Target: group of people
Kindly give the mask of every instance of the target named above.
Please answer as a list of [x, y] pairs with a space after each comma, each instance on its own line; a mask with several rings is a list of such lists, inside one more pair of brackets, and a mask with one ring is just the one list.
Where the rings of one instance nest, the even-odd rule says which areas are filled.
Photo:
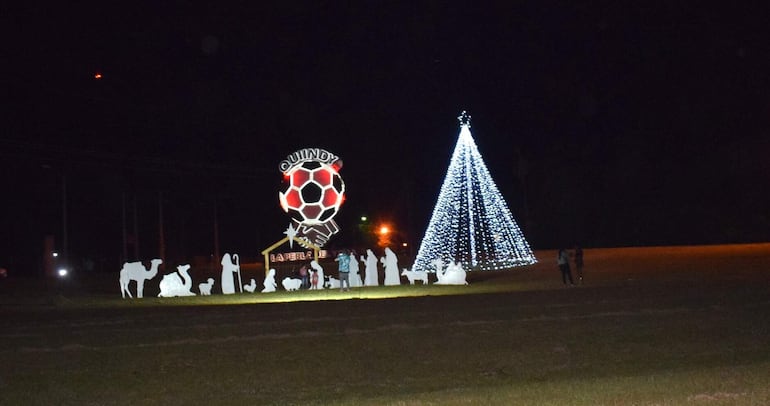
[[564, 285], [568, 285], [573, 286], [575, 285], [571, 271], [570, 264], [570, 255], [574, 261], [575, 267], [581, 286], [583, 282], [583, 249], [578, 245], [576, 245], [572, 254], [570, 254], [567, 249], [561, 247], [558, 251], [557, 258], [557, 263], [561, 273]]
[[[385, 247], [383, 256], [379, 260], [371, 249], [366, 249], [366, 255], [361, 255], [360, 260], [365, 266], [365, 280], [359, 273], [358, 259], [353, 250], [340, 250], [333, 261], [338, 262], [339, 287], [340, 291], [349, 291], [351, 287], [366, 286], [380, 286], [380, 275], [377, 264], [381, 262], [384, 269], [384, 285], [400, 285], [401, 281], [396, 254], [389, 248]], [[298, 272], [301, 282], [301, 289], [317, 289], [319, 284], [324, 287], [323, 272], [319, 278], [318, 272], [313, 272], [306, 265], [302, 265]], [[337, 281], [330, 279], [330, 286], [337, 288]], [[321, 267], [316, 262], [312, 261], [311, 266]]]
[[[303, 264], [299, 269], [299, 274], [301, 281], [300, 287], [303, 289], [311, 289], [311, 283], [310, 278], [311, 280], [310, 272], [308, 268], [310, 266], [307, 264]], [[313, 277], [315, 280], [313, 283], [314, 286], [317, 286], [317, 280], [318, 278], [317, 273], [313, 273]]]
[[[344, 251], [340, 251], [335, 259], [335, 261], [339, 263], [339, 271], [340, 289], [347, 292], [350, 288], [350, 281], [349, 277], [350, 271], [350, 260], [351, 256]], [[307, 264], [303, 264], [298, 271], [301, 281], [301, 289], [318, 289], [318, 285], [319, 281], [317, 272], [310, 272]], [[323, 280], [319, 282], [323, 284]]]

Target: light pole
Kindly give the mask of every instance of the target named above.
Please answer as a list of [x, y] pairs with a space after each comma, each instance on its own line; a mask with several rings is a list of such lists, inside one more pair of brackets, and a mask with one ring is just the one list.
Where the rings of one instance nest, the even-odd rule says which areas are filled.
[[61, 176], [62, 182], [62, 223], [62, 247], [63, 257], [65, 261], [69, 259], [68, 252], [68, 233], [67, 210], [67, 188], [66, 177], [63, 173]]

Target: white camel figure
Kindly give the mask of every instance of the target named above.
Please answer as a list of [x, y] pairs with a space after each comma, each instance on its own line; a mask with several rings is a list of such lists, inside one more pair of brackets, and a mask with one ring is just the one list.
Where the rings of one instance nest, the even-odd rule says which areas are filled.
[[250, 284], [246, 285], [243, 285], [243, 289], [248, 292], [252, 294], [255, 290], [257, 286], [255, 279], [251, 278], [250, 280]]
[[315, 270], [316, 276], [313, 276], [314, 279], [317, 275], [317, 283], [314, 287], [311, 283], [311, 289], [324, 289], [325, 280], [324, 277], [324, 270], [316, 260], [312, 260], [310, 264], [311, 268]]
[[426, 285], [428, 284], [428, 273], [424, 271], [414, 271], [403, 268], [401, 275], [406, 276], [409, 281], [411, 285], [414, 285], [416, 280], [422, 281], [423, 284]]
[[260, 292], [264, 293], [275, 292], [277, 285], [275, 279], [276, 270], [271, 268], [268, 271], [263, 283], [265, 288]]
[[379, 278], [378, 271], [377, 258], [371, 249], [367, 249], [367, 257], [361, 257], [361, 261], [365, 263], [365, 275], [364, 286], [379, 286]]
[[209, 278], [208, 277], [207, 282], [201, 283], [198, 285], [199, 289], [201, 295], [211, 295], [211, 290], [213, 286], [214, 282], [214, 278]]
[[357, 259], [356, 260], [355, 254], [351, 253], [350, 255], [349, 268], [349, 281], [351, 287], [359, 287], [363, 286], [363, 282], [360, 274], [360, 270]]
[[238, 254], [232, 254], [232, 261], [229, 253], [225, 253], [221, 261], [222, 268], [221, 279], [221, 283], [223, 294], [231, 294], [235, 293], [235, 284], [233, 274], [237, 272], [238, 278], [238, 286], [242, 294], [242, 286], [239, 259]]
[[189, 274], [190, 264], [176, 266], [178, 271], [164, 275], [159, 285], [160, 289], [159, 297], [193, 296], [196, 295], [191, 291], [192, 285], [192, 279]]
[[282, 285], [286, 291], [295, 291], [299, 289], [301, 285], [302, 281], [301, 279], [292, 278], [288, 277], [285, 277], [282, 281]]
[[400, 279], [399, 275], [397, 257], [395, 253], [387, 246], [384, 251], [385, 251], [385, 256], [381, 258], [381, 261], [384, 265], [384, 274], [385, 272], [384, 285], [387, 286], [400, 285]]
[[462, 267], [459, 263], [450, 262], [447, 267], [442, 276], [436, 283], [442, 285], [467, 285], [466, 276], [467, 278], [467, 273]]
[[133, 298], [128, 287], [130, 280], [136, 281], [137, 289], [137, 298], [143, 298], [143, 292], [144, 282], [153, 278], [157, 275], [158, 267], [162, 263], [162, 259], [152, 259], [150, 269], [146, 270], [141, 262], [128, 262], [124, 263], [119, 276], [119, 280], [122, 296], [125, 300], [126, 293], [131, 298]]

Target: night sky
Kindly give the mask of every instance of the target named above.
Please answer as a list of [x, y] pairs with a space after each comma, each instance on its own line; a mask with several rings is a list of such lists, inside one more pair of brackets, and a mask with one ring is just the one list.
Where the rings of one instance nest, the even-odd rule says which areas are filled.
[[343, 231], [329, 242], [330, 249], [356, 243], [359, 216], [394, 224], [403, 239], [418, 245], [429, 219], [459, 131], [456, 118], [463, 109], [472, 115], [472, 133], [491, 173], [535, 250], [579, 243], [591, 247], [770, 241], [770, 15], [763, 1], [705, 9], [702, 2], [468, 2], [277, 2], [273, 4], [201, 5], [195, 2], [165, 1], [122, 8], [108, 2], [52, 6], [4, 6], [0, 18], [3, 33], [2, 94], [0, 141], [2, 208], [0, 215], [0, 265], [20, 273], [39, 273], [44, 235], [53, 235], [62, 247], [63, 188], [66, 184], [67, 247], [73, 262], [97, 264], [94, 268], [115, 271], [122, 260], [122, 207], [128, 206], [128, 228], [133, 231], [132, 209], [136, 206], [140, 259], [158, 255], [158, 206], [162, 202], [167, 256], [180, 264], [213, 253], [213, 217], [217, 207], [221, 251], [257, 258], [261, 250], [281, 238], [289, 220], [278, 205], [279, 161], [303, 147], [321, 147], [341, 156], [348, 197], [336, 219]]

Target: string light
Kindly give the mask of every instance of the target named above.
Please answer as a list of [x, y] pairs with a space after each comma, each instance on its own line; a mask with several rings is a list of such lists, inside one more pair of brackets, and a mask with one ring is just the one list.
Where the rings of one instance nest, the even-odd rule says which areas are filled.
[[470, 116], [464, 110], [458, 118], [460, 125], [460, 133], [435, 207], [412, 269], [423, 271], [433, 271], [433, 261], [440, 258], [445, 264], [450, 261], [458, 262], [467, 270], [498, 270], [537, 263], [536, 258], [490, 174], [480, 154], [470, 131]]

